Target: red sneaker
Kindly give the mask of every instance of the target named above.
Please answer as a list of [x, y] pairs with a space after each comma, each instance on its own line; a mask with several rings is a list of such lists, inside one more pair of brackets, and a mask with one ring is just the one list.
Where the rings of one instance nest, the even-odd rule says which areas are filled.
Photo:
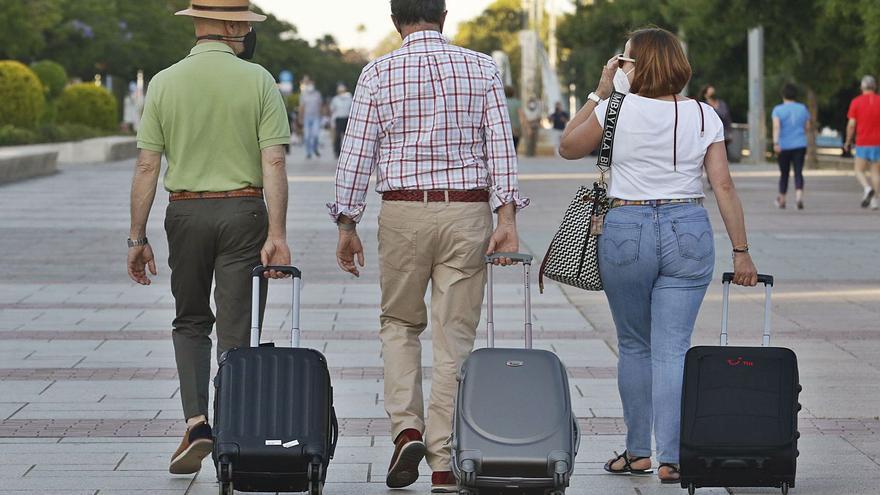
[[457, 482], [452, 472], [450, 471], [442, 471], [432, 473], [432, 488], [431, 493], [458, 493]]
[[426, 452], [426, 446], [422, 439], [421, 433], [414, 429], [407, 429], [400, 433], [395, 441], [395, 450], [391, 460], [386, 479], [386, 483], [389, 488], [403, 488], [412, 484], [417, 481], [419, 474], [419, 465]]

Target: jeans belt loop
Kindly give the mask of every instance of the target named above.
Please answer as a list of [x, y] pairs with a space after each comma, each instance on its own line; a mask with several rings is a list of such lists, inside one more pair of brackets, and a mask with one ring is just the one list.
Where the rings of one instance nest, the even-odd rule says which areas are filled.
[[445, 203], [448, 204], [449, 204], [450, 200], [449, 199], [449, 190], [444, 190]]
[[426, 189], [424, 192], [423, 190], [423, 204], [427, 206], [429, 202], [429, 193]]

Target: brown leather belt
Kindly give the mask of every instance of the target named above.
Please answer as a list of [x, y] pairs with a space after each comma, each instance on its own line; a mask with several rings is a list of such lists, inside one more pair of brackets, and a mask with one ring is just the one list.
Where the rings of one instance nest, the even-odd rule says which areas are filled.
[[170, 193], [169, 198], [170, 201], [201, 199], [219, 199], [249, 197], [262, 198], [263, 194], [262, 188], [254, 187], [247, 187], [237, 190], [217, 192], [195, 192], [183, 191]]
[[382, 200], [387, 201], [436, 202], [489, 202], [489, 192], [485, 190], [437, 190], [433, 191], [413, 190], [397, 190], [382, 193]]

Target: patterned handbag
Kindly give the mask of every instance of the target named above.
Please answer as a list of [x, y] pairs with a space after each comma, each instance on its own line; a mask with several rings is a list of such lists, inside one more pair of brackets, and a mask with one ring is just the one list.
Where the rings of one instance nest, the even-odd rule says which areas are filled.
[[608, 209], [607, 187], [605, 181], [606, 174], [610, 170], [615, 130], [621, 106], [625, 95], [615, 91], [610, 98], [606, 115], [597, 165], [601, 173], [599, 180], [591, 187], [581, 186], [566, 211], [563, 220], [544, 257], [539, 272], [539, 290], [543, 292], [543, 276], [558, 282], [591, 291], [602, 291], [603, 287], [598, 262], [598, 237], [602, 234], [605, 215]]

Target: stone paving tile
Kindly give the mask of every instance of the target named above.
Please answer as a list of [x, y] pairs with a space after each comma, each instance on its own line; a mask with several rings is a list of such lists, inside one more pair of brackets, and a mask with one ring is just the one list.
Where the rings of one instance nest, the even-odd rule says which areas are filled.
[[[23, 437], [27, 438], [40, 437], [54, 438], [101, 437], [162, 437], [177, 438], [181, 432], [181, 419], [153, 419], [149, 420], [127, 419], [95, 419], [13, 419], [0, 421], [0, 437]], [[799, 419], [799, 431], [806, 436], [838, 436], [842, 438], [869, 436], [880, 434], [880, 419], [826, 418], [803, 418]], [[371, 417], [359, 418], [355, 414], [340, 419], [340, 431], [342, 436], [385, 436], [390, 430], [390, 424], [386, 417]], [[579, 424], [584, 435], [616, 435], [625, 433], [625, 426], [621, 417], [594, 417], [579, 417]], [[587, 410], [576, 405], [576, 410]]]
[[[123, 330], [101, 331], [52, 330], [21, 329], [17, 330], [0, 330], [0, 341], [26, 340], [35, 342], [68, 341], [84, 340], [88, 341], [121, 340], [126, 341], [137, 340], [141, 341], [154, 340], [170, 341], [170, 331], [142, 330], [127, 327]], [[303, 330], [303, 339], [317, 341], [322, 339], [326, 341], [378, 340], [377, 330], [373, 328], [366, 328], [362, 330], [337, 330], [321, 331]], [[597, 337], [591, 330], [551, 330], [533, 329], [534, 340], [552, 340], [556, 339], [581, 340]], [[289, 339], [289, 329], [280, 327], [263, 332], [263, 341], [276, 341], [282, 343]], [[496, 337], [500, 339], [515, 340], [523, 335], [522, 330], [496, 330]], [[480, 330], [477, 334], [478, 342], [486, 339], [485, 331]], [[433, 333], [427, 329], [422, 335], [423, 339], [430, 339]]]
[[[78, 368], [0, 368], [0, 381], [13, 381], [28, 380], [51, 381], [57, 380], [72, 381], [91, 381], [100, 380], [104, 381], [153, 380], [177, 380], [177, 368]], [[331, 379], [338, 380], [379, 380], [384, 378], [384, 367], [330, 367]], [[567, 370], [570, 378], [617, 378], [617, 368], [611, 367], [569, 367]], [[430, 379], [432, 368], [426, 367], [422, 369], [423, 379]], [[0, 409], [0, 417], [4, 410]]]
[[4, 490], [0, 491], [4, 495], [33, 495], [38, 492], [41, 495], [96, 495], [97, 490], [39, 490], [35, 489], [13, 490]]
[[[64, 480], [65, 465], [54, 462], [68, 447], [113, 457], [80, 468], [100, 486], [86, 493], [217, 493], [210, 464], [197, 479], [173, 479], [162, 471], [181, 431], [179, 398], [174, 390], [165, 398], [129, 397], [117, 386], [147, 383], [174, 388], [169, 322], [172, 314], [166, 266], [152, 287], [137, 287], [125, 281], [119, 267], [108, 267], [105, 260], [118, 256], [118, 234], [127, 230], [127, 210], [108, 206], [125, 204], [131, 163], [122, 166], [68, 168], [56, 177], [3, 187], [0, 200], [0, 252], [9, 253], [0, 264], [0, 372], [0, 412], [23, 405], [22, 414], [35, 418], [15, 427], [29, 437], [1, 438], [13, 423], [0, 421], [0, 454], [11, 448], [48, 448], [40, 456], [28, 478]], [[773, 178], [738, 180], [748, 216], [755, 257], [763, 271], [774, 271], [780, 281], [774, 302], [775, 341], [797, 350], [805, 383], [801, 472], [796, 493], [877, 493], [868, 481], [880, 454], [874, 389], [860, 385], [877, 383], [879, 297], [875, 275], [863, 268], [880, 254], [876, 239], [880, 218], [850, 205], [857, 192], [851, 177], [810, 177], [811, 196], [823, 202], [823, 214], [793, 215], [771, 209]], [[369, 265], [359, 281], [332, 269], [334, 229], [314, 207], [331, 194], [332, 183], [297, 183], [291, 199], [290, 231], [299, 233], [294, 244], [295, 262], [306, 268], [304, 325], [309, 343], [347, 364], [333, 373], [345, 429], [340, 454], [354, 464], [335, 463], [340, 478], [328, 485], [328, 493], [388, 493], [382, 482], [391, 450], [387, 420], [382, 409], [376, 322], [375, 217], [377, 210], [374, 196], [362, 227]], [[571, 369], [575, 405], [583, 426], [594, 434], [584, 437], [571, 493], [682, 493], [677, 487], [662, 487], [652, 479], [613, 478], [601, 474], [601, 463], [624, 443], [616, 388], [613, 327], [603, 294], [575, 291], [550, 284], [546, 296], [533, 293], [536, 344], [558, 351]], [[535, 201], [520, 217], [523, 247], [540, 255], [555, 227], [555, 221], [570, 199], [558, 192], [559, 181], [522, 181]], [[504, 345], [519, 346], [521, 336], [519, 270], [498, 270], [498, 338]], [[735, 341], [755, 343], [760, 322], [760, 297], [735, 289]], [[287, 339], [287, 291], [273, 283], [265, 337], [283, 344]], [[52, 254], [46, 249], [60, 236], [59, 225], [84, 248], [49, 273], [33, 263]], [[698, 322], [695, 343], [717, 340], [721, 291], [711, 290]], [[114, 455], [150, 458], [160, 470], [139, 469], [137, 465], [105, 482], [100, 475], [120, 462]], [[522, 161], [521, 171], [578, 170], [583, 165]], [[62, 413], [120, 415], [118, 420], [50, 421]], [[158, 259], [168, 256], [160, 220], [150, 223]], [[707, 202], [715, 224], [718, 252], [728, 249], [711, 197]], [[80, 387], [92, 371], [108, 393]], [[50, 480], [28, 486], [33, 494], [55, 491]], [[66, 210], [33, 208], [33, 203], [50, 198]], [[166, 199], [160, 194], [152, 218], [160, 219]], [[332, 166], [310, 166], [312, 174], [332, 174]], [[817, 246], [816, 250], [789, 256], [795, 246]], [[411, 493], [426, 493], [427, 471], [416, 488]], [[124, 485], [122, 478], [134, 478], [148, 486]], [[125, 420], [155, 412], [157, 419]], [[1, 483], [3, 493], [24, 485]], [[719, 257], [717, 271], [725, 269], [730, 260]], [[352, 353], [369, 357], [351, 365]], [[699, 490], [706, 495], [729, 493], [722, 490]], [[776, 493], [737, 489], [730, 493]], [[370, 464], [365, 474], [352, 466]], [[371, 483], [354, 481], [369, 473]], [[147, 389], [147, 396], [170, 389]], [[304, 172], [294, 163], [292, 175]], [[481, 323], [479, 346], [485, 341]]]

